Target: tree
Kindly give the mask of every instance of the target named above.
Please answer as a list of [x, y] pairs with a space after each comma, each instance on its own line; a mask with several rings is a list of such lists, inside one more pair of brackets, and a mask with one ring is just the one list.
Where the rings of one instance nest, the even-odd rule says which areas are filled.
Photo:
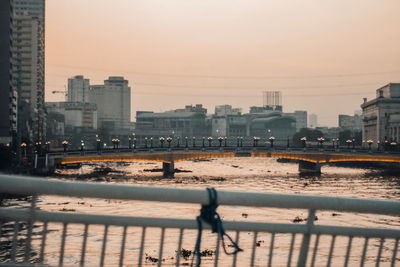
[[317, 138], [322, 137], [324, 136], [322, 132], [319, 130], [311, 129], [307, 128], [303, 128], [298, 132], [293, 135], [292, 142], [294, 145], [295, 146], [300, 146], [302, 145], [302, 141], [300, 140], [302, 137], [306, 137], [308, 141], [317, 141]]

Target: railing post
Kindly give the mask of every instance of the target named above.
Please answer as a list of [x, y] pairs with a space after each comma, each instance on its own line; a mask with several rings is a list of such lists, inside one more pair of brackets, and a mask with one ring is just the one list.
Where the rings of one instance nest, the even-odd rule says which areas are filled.
[[309, 247], [310, 240], [312, 232], [313, 231], [311, 231], [314, 224], [315, 214], [315, 210], [309, 210], [309, 215], [307, 221], [307, 233], [304, 234], [300, 251], [298, 263], [298, 267], [304, 267], [306, 266], [307, 258]]

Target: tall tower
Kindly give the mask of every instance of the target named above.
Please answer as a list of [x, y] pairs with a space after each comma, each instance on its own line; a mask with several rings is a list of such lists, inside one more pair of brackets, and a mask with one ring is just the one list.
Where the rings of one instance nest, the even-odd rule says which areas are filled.
[[263, 105], [265, 108], [269, 108], [273, 110], [278, 110], [282, 111], [282, 95], [280, 91], [263, 91]]
[[33, 136], [34, 140], [41, 140], [45, 139], [46, 125], [46, 117], [44, 104], [45, 76], [45, 0], [25, 0], [23, 1], [14, 1], [13, 15], [14, 17], [13, 40], [13, 56], [15, 61], [19, 62], [20, 70], [14, 69], [13, 73], [15, 77], [21, 81], [21, 99], [27, 102], [31, 107], [31, 113]]
[[85, 79], [82, 75], [78, 75], [68, 79], [68, 102], [73, 102], [88, 103], [89, 101], [89, 79]]
[[13, 33], [13, 0], [5, 0], [0, 2], [0, 144], [9, 144], [13, 141], [13, 137], [16, 133], [17, 113], [17, 93], [14, 82], [13, 72], [14, 64], [12, 47], [13, 43], [12, 37]]

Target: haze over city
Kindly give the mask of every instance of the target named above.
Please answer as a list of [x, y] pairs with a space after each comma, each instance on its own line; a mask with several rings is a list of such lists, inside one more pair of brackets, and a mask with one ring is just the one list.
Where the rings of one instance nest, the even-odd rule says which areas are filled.
[[396, 0], [380, 1], [226, 1], [174, 1], [104, 1], [73, 0], [65, 1], [55, 0], [46, 2], [46, 101], [63, 101], [63, 94], [51, 94], [55, 90], [64, 90], [68, 78], [80, 74], [90, 79], [91, 84], [99, 84], [112, 75], [122, 75], [129, 81], [132, 88], [131, 101], [133, 121], [137, 110], [153, 110], [158, 112], [178, 108], [186, 104], [201, 103], [212, 112], [215, 105], [230, 104], [247, 112], [250, 106], [262, 104], [262, 90], [281, 90], [284, 111], [304, 110], [318, 115], [319, 125], [337, 126], [337, 114], [350, 114], [359, 109], [363, 97], [374, 98], [376, 89], [390, 82], [400, 82], [400, 24], [398, 17], [400, 2]]

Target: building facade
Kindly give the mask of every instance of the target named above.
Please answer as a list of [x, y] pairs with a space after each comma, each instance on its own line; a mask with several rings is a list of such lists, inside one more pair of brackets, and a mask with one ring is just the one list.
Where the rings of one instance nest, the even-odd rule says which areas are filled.
[[361, 131], [362, 129], [362, 116], [355, 114], [353, 116], [340, 114], [339, 116], [338, 114], [338, 122], [339, 128], [341, 128], [345, 130], [357, 131]]
[[373, 140], [373, 146], [376, 147], [385, 142], [400, 142], [400, 83], [390, 83], [376, 90], [376, 98], [369, 101], [364, 97], [364, 102], [361, 106], [363, 113], [363, 121], [362, 134], [363, 144], [366, 145], [367, 140]]
[[90, 89], [89, 79], [85, 79], [83, 75], [78, 75], [68, 79], [68, 91], [67, 96], [68, 102], [74, 102], [89, 103], [89, 87]]
[[13, 12], [14, 19], [13, 42], [13, 55], [15, 63], [13, 70], [13, 75], [19, 80], [21, 87], [21, 98], [32, 106], [34, 113], [31, 114], [33, 126], [32, 127], [34, 139], [39, 140], [44, 140], [46, 131], [46, 118], [44, 93], [45, 83], [45, 0], [22, 0], [24, 1], [15, 0]]
[[109, 79], [104, 81], [104, 85], [94, 85], [90, 87], [89, 96], [89, 102], [97, 105], [98, 127], [103, 129], [107, 129], [111, 132], [129, 132], [131, 129], [131, 89], [128, 85], [128, 81], [121, 77], [109, 77]]
[[296, 121], [296, 129], [297, 133], [300, 129], [304, 128], [307, 128], [307, 111], [295, 111], [292, 113], [285, 113], [285, 115], [292, 116]]
[[5, 0], [0, 2], [0, 144], [8, 144], [12, 142], [17, 130], [17, 93], [15, 81], [15, 77], [13, 73], [13, 52], [12, 48], [13, 42], [12, 36], [13, 36], [13, 0]]
[[310, 128], [314, 128], [318, 127], [318, 116], [315, 114], [310, 114], [308, 117], [308, 127]]

